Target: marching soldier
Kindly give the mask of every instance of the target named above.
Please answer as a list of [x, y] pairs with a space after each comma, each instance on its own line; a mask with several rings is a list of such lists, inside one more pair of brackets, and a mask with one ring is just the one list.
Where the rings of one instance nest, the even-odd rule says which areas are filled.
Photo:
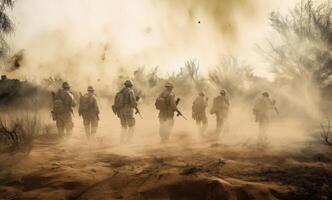
[[208, 105], [208, 98], [204, 99], [205, 95], [203, 92], [200, 92], [198, 97], [194, 100], [192, 107], [192, 117], [196, 122], [198, 129], [201, 135], [203, 135], [205, 132], [207, 128], [208, 122], [206, 114], [206, 109]]
[[94, 93], [94, 88], [90, 85], [87, 89], [87, 93], [84, 95], [80, 97], [79, 112], [79, 116], [82, 116], [85, 129], [86, 136], [89, 138], [95, 135], [97, 131], [99, 118], [99, 108], [97, 102], [96, 96]]
[[165, 90], [160, 94], [155, 103], [156, 108], [159, 110], [159, 116], [158, 114], [160, 124], [159, 133], [161, 138], [161, 142], [164, 143], [168, 141], [174, 124], [174, 113], [178, 111], [177, 106], [177, 104], [175, 98], [175, 94], [172, 92], [174, 87], [171, 83], [166, 83], [165, 86]]
[[224, 123], [228, 116], [229, 112], [230, 105], [230, 101], [228, 96], [225, 90], [221, 90], [220, 95], [214, 99], [212, 108], [211, 109], [210, 113], [216, 115], [216, 133], [215, 131], [216, 136], [219, 136], [223, 129]]
[[73, 121], [72, 119], [73, 109], [76, 105], [72, 92], [70, 90], [70, 85], [66, 82], [65, 81], [62, 85], [62, 89], [58, 90], [57, 94], [52, 93], [53, 95], [53, 109], [52, 114], [53, 118], [56, 122], [56, 127], [57, 125], [59, 135], [64, 136], [64, 135], [68, 136], [71, 135], [73, 127]]
[[263, 92], [262, 94], [256, 101], [253, 108], [253, 113], [255, 116], [256, 120], [259, 124], [259, 128], [258, 143], [260, 145], [265, 145], [267, 141], [267, 138], [266, 133], [269, 125], [270, 119], [271, 111], [274, 110], [278, 113], [278, 111], [276, 107], [275, 108], [276, 101], [271, 99], [269, 93], [267, 92]]
[[117, 93], [115, 97], [114, 104], [112, 107], [114, 113], [120, 118], [121, 126], [122, 126], [121, 141], [123, 143], [130, 142], [133, 136], [134, 132], [135, 125], [134, 110], [135, 108], [137, 111], [137, 102], [138, 98], [136, 97], [132, 88], [133, 84], [130, 80], [126, 80], [124, 84], [125, 87]]

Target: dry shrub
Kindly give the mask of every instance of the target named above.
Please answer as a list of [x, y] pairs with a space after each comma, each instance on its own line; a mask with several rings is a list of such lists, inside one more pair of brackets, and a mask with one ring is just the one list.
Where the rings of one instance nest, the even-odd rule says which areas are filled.
[[[149, 103], [153, 102], [158, 94], [163, 90], [166, 82], [170, 82], [174, 85], [176, 94], [182, 97], [186, 97], [194, 95], [198, 92], [203, 90], [205, 91], [208, 87], [208, 80], [203, 78], [198, 70], [200, 69], [199, 64], [196, 60], [187, 60], [177, 73], [168, 74], [165, 78], [159, 75], [159, 70], [157, 67], [152, 69], [148, 71], [143, 67], [139, 67], [131, 74], [126, 71], [121, 72], [120, 74], [114, 82], [118, 89], [122, 88], [123, 84], [126, 79], [131, 79], [134, 83], [134, 89], [137, 95], [141, 96], [145, 103]], [[111, 97], [115, 94], [101, 94], [101, 96], [106, 97]], [[112, 92], [115, 93], [115, 91]]]
[[3, 116], [0, 120], [0, 142], [2, 147], [0, 150], [3, 152], [12, 152], [10, 153], [22, 152], [25, 154], [29, 154], [33, 146], [33, 142], [35, 138], [41, 134], [42, 126], [40, 118], [37, 114], [22, 114], [24, 115], [9, 116], [11, 115]]
[[332, 129], [332, 125], [330, 120], [329, 119], [326, 125], [322, 124], [321, 125], [321, 136], [325, 144], [326, 144], [332, 147], [332, 135], [331, 133]]
[[[277, 12], [270, 13], [270, 23], [273, 31], [269, 37], [265, 47], [262, 47], [262, 54], [271, 65], [273, 72], [280, 87], [285, 87], [289, 88], [289, 93], [293, 94], [298, 97], [299, 101], [304, 99], [307, 104], [320, 104], [321, 109], [325, 115], [329, 115], [328, 110], [332, 97], [331, 93], [332, 89], [332, 58], [331, 54], [332, 44], [332, 8], [323, 1], [321, 2], [309, 0], [302, 0], [300, 4], [291, 9], [288, 14], [284, 15]], [[320, 95], [322, 99], [317, 98]]]

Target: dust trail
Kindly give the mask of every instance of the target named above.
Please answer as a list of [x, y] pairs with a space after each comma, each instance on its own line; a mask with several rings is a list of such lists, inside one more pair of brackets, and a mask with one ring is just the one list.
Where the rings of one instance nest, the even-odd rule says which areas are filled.
[[16, 25], [16, 32], [12, 39], [13, 52], [25, 49], [26, 54], [22, 62], [22, 70], [13, 74], [17, 76], [22, 76], [28, 72], [34, 72], [30, 75], [39, 78], [45, 76], [59, 74], [69, 79], [83, 79], [94, 84], [99, 79], [107, 79], [114, 76], [119, 68], [133, 69], [137, 67], [144, 66], [151, 68], [159, 66], [163, 75], [176, 71], [184, 61], [193, 58], [198, 59], [203, 67], [202, 72], [207, 73], [207, 69], [218, 64], [221, 54], [235, 54], [251, 59], [255, 67], [263, 64], [257, 63], [257, 57], [253, 56], [252, 48], [255, 43], [262, 39], [265, 33], [268, 13], [274, 8], [287, 7], [286, 1], [275, 1], [268, 3], [262, 0], [210, 1], [199, 1], [195, 0], [162, 2], [150, 0], [138, 1], [115, 1], [99, 0], [95, 2], [74, 0], [69, 2], [62, 0], [58, 1], [52, 0], [47, 2], [40, 0], [23, 0], [16, 3], [13, 15]]

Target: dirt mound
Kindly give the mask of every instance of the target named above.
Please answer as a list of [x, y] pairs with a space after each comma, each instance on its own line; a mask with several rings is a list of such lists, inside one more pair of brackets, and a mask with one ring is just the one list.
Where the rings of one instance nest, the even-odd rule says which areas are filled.
[[236, 179], [223, 179], [202, 174], [193, 176], [187, 176], [174, 173], [161, 173], [157, 175], [152, 175], [147, 177], [143, 175], [133, 176], [125, 174], [118, 174], [109, 179], [97, 184], [90, 188], [78, 197], [73, 199], [85, 200], [122, 199], [134, 200], [138, 199], [143, 200], [220, 200], [236, 199], [240, 200], [257, 199], [286, 199], [287, 189], [281, 187], [276, 185], [266, 184], [259, 184], [241, 181]]

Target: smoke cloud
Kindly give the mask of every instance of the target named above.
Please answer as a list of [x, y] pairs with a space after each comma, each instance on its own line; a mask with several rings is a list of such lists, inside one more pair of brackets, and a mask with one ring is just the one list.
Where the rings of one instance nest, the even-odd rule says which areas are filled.
[[13, 53], [25, 49], [25, 57], [21, 64], [23, 69], [12, 74], [16, 76], [29, 75], [35, 78], [47, 76], [59, 75], [69, 79], [84, 79], [92, 83], [100, 79], [113, 78], [120, 68], [132, 69], [143, 66], [150, 68], [158, 66], [164, 75], [178, 70], [187, 59], [196, 59], [201, 63], [202, 73], [206, 74], [209, 68], [218, 64], [221, 55], [225, 54], [240, 55], [250, 60], [255, 66], [259, 66], [252, 50], [255, 43], [260, 40], [265, 32], [267, 20], [267, 14], [273, 9], [287, 5], [284, 1], [267, 2], [260, 0], [239, 0], [205, 1], [193, 0], [179, 1], [175, 0], [167, 1], [146, 0], [140, 1], [133, 1], [99, 0], [95, 1], [81, 0], [53, 0], [49, 1], [37, 0], [23, 0], [17, 2], [12, 14], [16, 27], [16, 32], [12, 38]]

